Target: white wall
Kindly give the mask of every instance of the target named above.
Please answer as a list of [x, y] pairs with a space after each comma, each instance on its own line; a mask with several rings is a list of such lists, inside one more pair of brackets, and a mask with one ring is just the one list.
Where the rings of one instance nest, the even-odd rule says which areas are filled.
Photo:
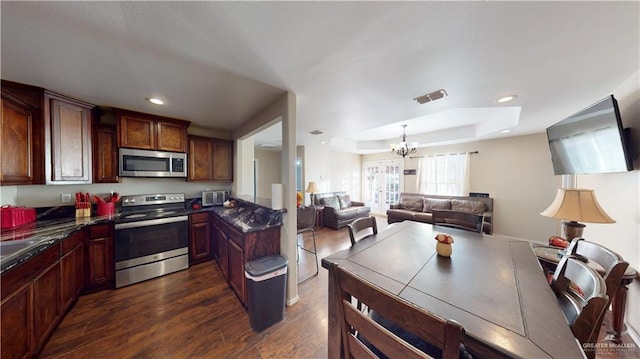
[[[640, 147], [640, 71], [636, 73], [612, 92], [618, 102], [624, 126], [632, 129], [633, 151], [635, 159], [634, 164], [634, 171], [621, 173], [586, 175], [577, 176], [577, 187], [594, 189], [598, 202], [602, 207], [617, 223], [611, 224], [595, 224], [587, 223], [583, 235], [585, 239], [599, 243], [618, 253], [636, 270], [640, 270], [640, 158], [639, 153]], [[629, 287], [626, 318], [628, 323], [636, 333], [640, 333], [640, 280], [635, 280]]]
[[281, 164], [282, 164], [281, 151], [263, 150], [254, 150], [254, 157], [258, 164], [257, 183], [258, 181], [258, 197], [265, 198], [272, 198], [271, 194], [272, 184], [277, 183], [282, 183]]
[[361, 184], [361, 155], [344, 153], [327, 149], [325, 146], [304, 146], [304, 170], [305, 190], [309, 182], [316, 182], [320, 191], [319, 193], [330, 192], [344, 191], [349, 193], [352, 199], [357, 200], [361, 200], [360, 190]]
[[[470, 164], [470, 192], [487, 192], [494, 200], [494, 235], [501, 235], [533, 241], [544, 242], [555, 232], [556, 224], [554, 220], [540, 216], [539, 213], [551, 203], [560, 184], [560, 176], [554, 176], [547, 141], [545, 133], [525, 136], [513, 137], [453, 145], [421, 148], [411, 158], [430, 154], [479, 151], [471, 155]], [[416, 175], [404, 176], [404, 192], [417, 192]], [[363, 156], [363, 161], [399, 158], [390, 152]], [[404, 161], [404, 169], [418, 169], [418, 159], [410, 159], [408, 155]]]

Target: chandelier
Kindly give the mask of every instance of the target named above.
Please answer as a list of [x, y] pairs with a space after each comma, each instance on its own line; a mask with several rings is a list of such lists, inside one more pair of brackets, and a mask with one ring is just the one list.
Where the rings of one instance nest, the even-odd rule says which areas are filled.
[[400, 156], [404, 157], [417, 151], [417, 147], [418, 143], [416, 142], [411, 143], [411, 148], [407, 141], [406, 130], [407, 124], [402, 125], [403, 129], [403, 134], [401, 138], [402, 140], [400, 143], [391, 145], [392, 152]]

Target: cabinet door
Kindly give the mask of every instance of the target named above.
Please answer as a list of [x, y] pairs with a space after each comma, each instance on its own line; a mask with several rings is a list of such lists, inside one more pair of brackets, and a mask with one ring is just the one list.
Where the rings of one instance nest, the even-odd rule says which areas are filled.
[[113, 287], [115, 275], [115, 267], [113, 249], [113, 236], [112, 225], [94, 225], [89, 228], [89, 237], [85, 244], [85, 280], [84, 284], [87, 291], [92, 291], [100, 289]]
[[93, 168], [94, 174], [93, 179], [94, 183], [118, 183], [118, 160], [117, 137], [116, 127], [111, 125], [97, 124], [94, 129], [93, 148]]
[[188, 181], [213, 181], [213, 144], [210, 138], [203, 137], [189, 136], [188, 175]]
[[156, 124], [154, 120], [149, 118], [135, 117], [128, 115], [122, 115], [118, 117], [119, 142], [117, 146], [122, 147], [144, 149], [151, 150], [156, 149]]
[[187, 152], [187, 128], [180, 123], [176, 123], [172, 122], [159, 120], [157, 123], [157, 149], [160, 150], [176, 152]]
[[218, 245], [218, 263], [224, 276], [227, 281], [229, 280], [229, 271], [228, 262], [229, 264], [228, 255], [228, 245], [229, 239], [224, 232], [219, 227], [217, 231], [218, 235], [217, 237]]
[[27, 107], [7, 99], [0, 99], [2, 109], [0, 115], [1, 138], [0, 153], [0, 161], [1, 165], [0, 174], [0, 181], [7, 184], [28, 184], [32, 183], [32, 144], [33, 132], [32, 113]]
[[47, 102], [45, 116], [45, 127], [46, 157], [45, 167], [47, 184], [72, 184], [91, 183], [92, 179], [91, 136], [91, 109], [50, 95], [45, 95]]
[[213, 180], [220, 181], [231, 181], [233, 178], [233, 143], [230, 141], [215, 140], [213, 143]]
[[193, 264], [208, 260], [211, 256], [210, 234], [209, 213], [197, 213], [190, 216], [190, 249], [189, 253], [190, 259], [190, 264]]
[[61, 317], [60, 294], [60, 264], [57, 262], [45, 270], [33, 281], [34, 326], [34, 338], [36, 346], [41, 349], [57, 325]]
[[60, 288], [62, 311], [63, 313], [70, 309], [77, 299], [83, 283], [83, 244], [81, 242], [72, 250], [61, 257], [60, 262], [60, 269], [61, 273], [60, 284]]
[[0, 323], [1, 349], [0, 357], [4, 358], [31, 358], [34, 351], [32, 339], [33, 323], [32, 286], [29, 284], [17, 290], [0, 303], [0, 315], [2, 319]]
[[229, 284], [236, 293], [242, 303], [246, 306], [245, 287], [245, 280], [243, 251], [233, 240], [229, 240], [228, 244], [229, 272]]

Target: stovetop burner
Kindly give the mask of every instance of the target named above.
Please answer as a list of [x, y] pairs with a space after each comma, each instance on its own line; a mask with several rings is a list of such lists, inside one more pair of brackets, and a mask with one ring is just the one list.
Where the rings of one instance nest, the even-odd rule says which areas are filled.
[[150, 195], [142, 195], [126, 196], [122, 197], [122, 213], [116, 222], [120, 223], [148, 220], [185, 215], [187, 212], [184, 205], [185, 201], [184, 194], [152, 194]]

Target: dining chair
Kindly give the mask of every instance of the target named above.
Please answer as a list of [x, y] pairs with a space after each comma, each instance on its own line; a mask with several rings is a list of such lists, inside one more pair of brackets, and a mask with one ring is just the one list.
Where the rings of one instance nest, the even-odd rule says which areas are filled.
[[[609, 301], [607, 294], [607, 288], [604, 279], [591, 267], [577, 258], [568, 255], [562, 258], [555, 272], [551, 285], [555, 293], [559, 304], [574, 335], [583, 346], [588, 343], [596, 344], [600, 329], [601, 317], [606, 308]], [[588, 358], [595, 358], [595, 350], [584, 350]]]
[[[316, 270], [314, 274], [308, 278], [318, 275], [319, 271], [316, 242], [315, 233], [315, 227], [316, 211], [313, 206], [304, 206], [297, 209], [297, 235], [303, 234], [302, 235], [301, 241], [297, 241], [297, 248], [305, 251], [314, 255], [315, 264]], [[304, 246], [304, 233], [311, 232], [312, 234], [313, 250], [309, 249]], [[297, 255], [298, 263], [299, 261], [299, 250]]]
[[431, 358], [433, 353], [427, 354], [383, 327], [369, 316], [358, 310], [350, 300], [353, 296], [366, 304], [372, 310], [404, 330], [411, 333], [422, 340], [434, 346], [440, 351], [441, 357], [447, 359], [458, 358], [464, 334], [464, 328], [457, 323], [442, 318], [413, 305], [385, 290], [369, 283], [334, 263], [329, 268], [333, 281], [334, 297], [328, 299], [335, 301], [343, 345], [344, 357], [363, 358], [378, 358], [380, 353], [389, 358]]
[[[377, 230], [376, 217], [370, 216], [366, 217], [359, 218], [348, 224], [348, 229], [351, 243], [352, 247], [357, 242], [355, 241], [360, 240], [372, 235], [377, 234]], [[360, 235], [359, 231], [360, 232], [370, 228], [371, 229], [368, 234], [364, 235]]]

